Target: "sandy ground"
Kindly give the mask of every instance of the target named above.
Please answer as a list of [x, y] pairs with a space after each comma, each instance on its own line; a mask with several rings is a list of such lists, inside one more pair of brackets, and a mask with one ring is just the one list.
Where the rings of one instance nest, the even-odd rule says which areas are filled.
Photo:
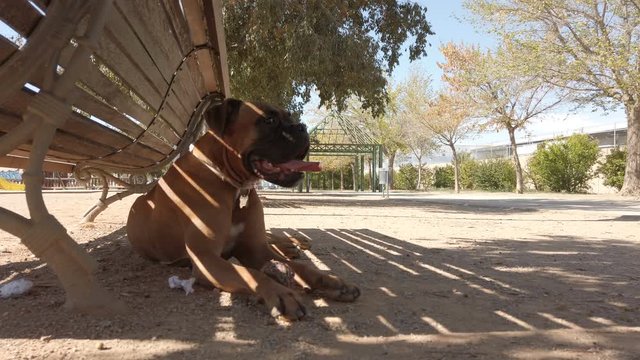
[[[640, 359], [640, 201], [612, 196], [594, 196], [430, 193], [419, 195], [393, 193], [390, 201], [371, 194], [298, 194], [286, 193], [264, 193], [267, 226], [273, 231], [308, 238], [313, 246], [302, 259], [324, 270], [330, 270], [361, 287], [362, 297], [353, 304], [336, 303], [305, 295], [310, 315], [304, 320], [287, 326], [274, 322], [263, 307], [250, 299], [199, 287], [190, 296], [167, 287], [167, 278], [173, 274], [187, 279], [190, 270], [150, 263], [131, 251], [123, 227], [132, 197], [114, 204], [91, 225], [78, 225], [79, 215], [97, 199], [98, 193], [50, 193], [45, 198], [51, 210], [101, 265], [98, 280], [128, 305], [130, 314], [101, 319], [67, 312], [62, 307], [64, 295], [51, 272], [12, 236], [0, 231], [0, 284], [16, 278], [30, 278], [36, 285], [28, 295], [0, 301], [0, 359], [427, 359]], [[0, 206], [25, 214], [24, 196], [0, 193]]]

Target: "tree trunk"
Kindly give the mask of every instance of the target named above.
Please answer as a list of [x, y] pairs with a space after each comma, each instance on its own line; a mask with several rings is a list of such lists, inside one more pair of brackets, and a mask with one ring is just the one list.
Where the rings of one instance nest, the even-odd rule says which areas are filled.
[[331, 171], [331, 189], [333, 192], [334, 188], [334, 171]]
[[392, 151], [394, 152], [389, 152], [388, 159], [388, 183], [387, 185], [389, 190], [393, 189], [394, 177], [394, 170], [393, 168], [396, 155], [396, 151]]
[[340, 170], [340, 189], [341, 191], [344, 190], [344, 176], [343, 172], [344, 172], [342, 168]]
[[517, 146], [515, 136], [515, 131], [516, 129], [512, 127], [507, 128], [509, 134], [512, 152], [512, 158], [514, 165], [516, 173], [516, 193], [522, 194], [524, 190], [524, 186], [523, 173], [521, 165], [517, 151]]
[[627, 118], [627, 138], [626, 142], [627, 154], [627, 160], [625, 168], [624, 182], [620, 192], [623, 195], [640, 195], [640, 100], [638, 100], [633, 104], [628, 104], [625, 106], [625, 110]]
[[454, 191], [457, 193], [461, 192], [460, 191], [459, 169], [459, 165], [455, 144], [451, 143], [449, 143], [449, 147], [451, 148], [452, 152], [454, 167]]
[[418, 162], [418, 166], [417, 171], [418, 171], [417, 184], [416, 190], [420, 190], [422, 189], [421, 170], [422, 170], [421, 168], [422, 166], [421, 157], [417, 157]]

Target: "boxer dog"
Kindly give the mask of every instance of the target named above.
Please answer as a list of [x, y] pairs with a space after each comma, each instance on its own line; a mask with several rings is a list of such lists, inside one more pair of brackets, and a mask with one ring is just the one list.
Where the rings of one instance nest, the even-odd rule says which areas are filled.
[[[305, 125], [294, 121], [288, 112], [270, 105], [227, 99], [220, 104], [211, 106], [204, 114], [209, 130], [195, 142], [192, 151], [180, 157], [150, 191], [136, 199], [130, 211], [127, 223], [128, 238], [134, 250], [145, 257], [158, 262], [173, 263], [190, 260], [195, 278], [199, 283], [207, 284], [231, 293], [252, 294], [265, 303], [273, 316], [282, 316], [290, 320], [300, 319], [307, 315], [298, 291], [275, 280], [277, 276], [269, 276], [264, 269], [274, 262], [284, 267], [304, 290], [317, 291], [334, 300], [351, 302], [360, 296], [360, 290], [337, 277], [317, 270], [304, 264], [289, 260], [273, 252], [267, 241], [262, 204], [253, 186], [258, 180], [263, 179], [280, 186], [291, 187], [303, 178], [303, 171], [319, 171], [318, 164], [303, 161], [308, 152], [310, 144]], [[238, 262], [229, 262], [229, 258], [235, 258]]]

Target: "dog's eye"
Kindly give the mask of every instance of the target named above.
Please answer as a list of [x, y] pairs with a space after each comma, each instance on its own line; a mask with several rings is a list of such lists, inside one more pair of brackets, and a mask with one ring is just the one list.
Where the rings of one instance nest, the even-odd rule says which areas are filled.
[[272, 117], [268, 117], [264, 118], [263, 122], [268, 125], [273, 125], [275, 123], [275, 119]]

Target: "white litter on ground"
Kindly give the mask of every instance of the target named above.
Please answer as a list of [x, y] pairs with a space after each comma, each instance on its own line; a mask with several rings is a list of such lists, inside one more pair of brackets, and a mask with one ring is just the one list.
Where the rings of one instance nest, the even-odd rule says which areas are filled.
[[169, 287], [173, 289], [174, 288], [182, 288], [185, 292], [186, 295], [190, 294], [194, 292], [193, 287], [194, 282], [195, 284], [195, 278], [191, 278], [184, 280], [181, 279], [177, 276], [171, 276], [168, 280]]
[[16, 297], [24, 294], [28, 292], [33, 286], [33, 282], [29, 280], [25, 279], [18, 279], [9, 282], [0, 286], [0, 298], [4, 299], [12, 297]]

